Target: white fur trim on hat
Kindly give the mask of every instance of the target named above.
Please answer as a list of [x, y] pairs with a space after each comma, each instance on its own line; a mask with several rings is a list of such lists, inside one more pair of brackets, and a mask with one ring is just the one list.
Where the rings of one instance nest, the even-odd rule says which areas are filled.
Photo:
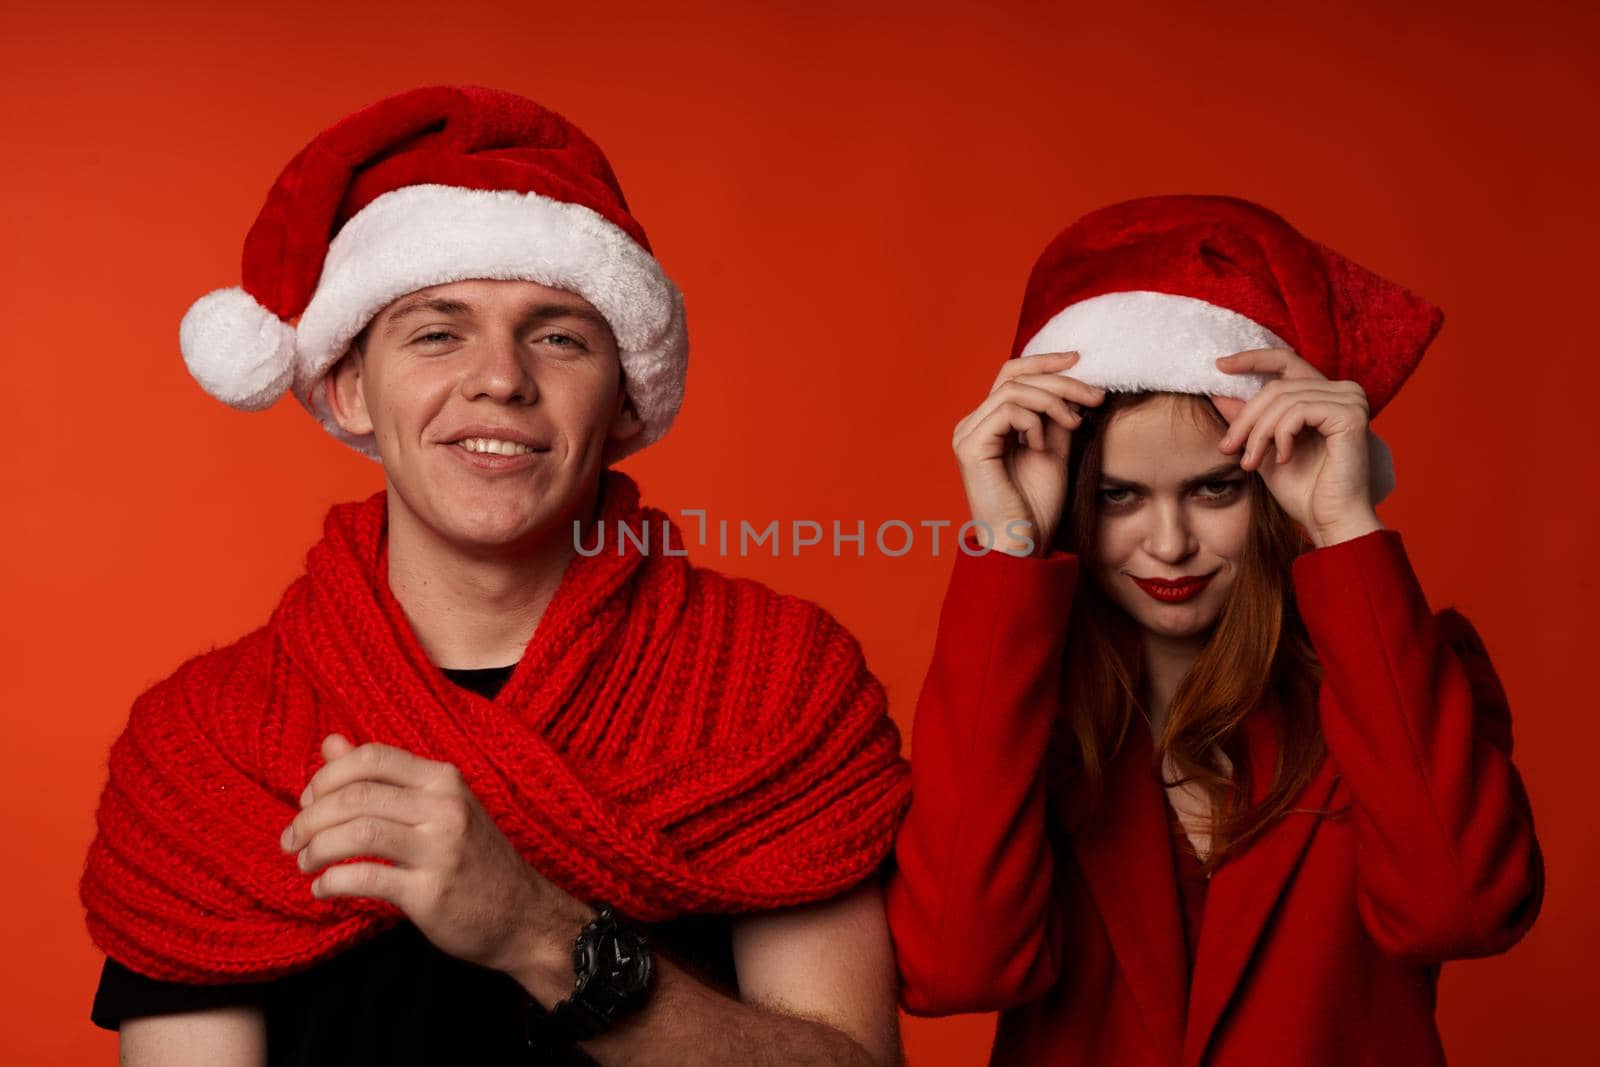
[[[1275, 376], [1251, 373], [1228, 374], [1215, 366], [1216, 358], [1247, 350], [1292, 347], [1272, 331], [1244, 315], [1197, 298], [1146, 290], [1131, 290], [1104, 294], [1073, 303], [1052, 317], [1026, 344], [1019, 355], [1077, 351], [1080, 360], [1063, 374], [1110, 391], [1162, 391], [1229, 396], [1247, 401]], [[1392, 452], [1369, 428], [1370, 489], [1375, 502], [1384, 498], [1395, 486]]]
[[296, 346], [295, 331], [241, 288], [235, 287], [214, 290], [192, 303], [180, 323], [180, 349], [191, 375], [210, 395], [238, 409], [248, 411], [264, 410], [278, 400], [289, 386], [293, 375]]
[[645, 428], [607, 458], [615, 460], [662, 436], [674, 418], [682, 400], [688, 346], [681, 295], [654, 258], [621, 229], [587, 207], [531, 193], [425, 184], [402, 187], [380, 195], [350, 219], [331, 242], [315, 294], [300, 319], [293, 392], [333, 435], [377, 459], [371, 435], [352, 436], [339, 427], [317, 385], [366, 323], [392, 301], [410, 292], [452, 281], [481, 278], [526, 280], [573, 292], [585, 298], [608, 320], [618, 341], [626, 389]]

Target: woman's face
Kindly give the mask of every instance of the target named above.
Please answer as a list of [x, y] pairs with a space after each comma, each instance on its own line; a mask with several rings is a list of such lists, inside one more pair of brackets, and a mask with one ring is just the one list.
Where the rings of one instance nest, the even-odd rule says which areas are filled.
[[[1095, 554], [1091, 575], [1103, 591], [1145, 629], [1170, 638], [1201, 636], [1215, 623], [1236, 579], [1247, 542], [1251, 512], [1249, 474], [1238, 467], [1238, 459], [1221, 454], [1217, 446], [1223, 431], [1202, 413], [1189, 410], [1189, 400], [1164, 392], [1141, 404], [1113, 413], [1103, 432]], [[1159, 583], [1189, 581], [1173, 587]]]

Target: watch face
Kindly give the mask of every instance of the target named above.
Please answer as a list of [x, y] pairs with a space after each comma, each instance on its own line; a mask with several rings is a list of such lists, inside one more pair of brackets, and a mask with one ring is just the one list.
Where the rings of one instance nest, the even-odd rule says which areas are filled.
[[600, 929], [587, 931], [579, 939], [574, 948], [574, 966], [581, 986], [601, 984], [619, 993], [626, 994], [643, 988], [651, 978], [652, 962], [646, 941], [640, 933], [627, 926], [609, 925]]
[[598, 948], [600, 971], [611, 974], [614, 984], [629, 991], [641, 988], [648, 982], [652, 963], [642, 937], [628, 931], [620, 931], [614, 936], [603, 939]]
[[638, 1009], [646, 998], [653, 975], [652, 956], [642, 930], [625, 921], [620, 923], [606, 906], [595, 919], [580, 932], [574, 948], [575, 986], [571, 995], [555, 1006], [551, 1015], [578, 1040], [584, 1040], [608, 1029], [616, 1019]]

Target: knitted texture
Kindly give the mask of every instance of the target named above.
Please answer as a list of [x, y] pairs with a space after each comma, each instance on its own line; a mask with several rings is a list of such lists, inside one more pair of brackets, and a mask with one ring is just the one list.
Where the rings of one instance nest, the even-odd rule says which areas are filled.
[[155, 978], [200, 983], [264, 979], [302, 969], [399, 922], [404, 913], [378, 898], [313, 898], [307, 875], [277, 843], [321, 757], [321, 738], [337, 730], [356, 744], [377, 740], [457, 767], [488, 813], [532, 867], [580, 899], [606, 900], [640, 920], [777, 908], [833, 896], [872, 874], [887, 854], [908, 796], [908, 775], [881, 683], [868, 671], [857, 641], [824, 609], [751, 580], [721, 575], [663, 551], [684, 549], [683, 535], [663, 512], [640, 505], [637, 484], [620, 472], [607, 470], [602, 487], [603, 552], [575, 555], [512, 676], [494, 701], [456, 686], [429, 662], [388, 586], [385, 493], [332, 507], [302, 575], [289, 586], [268, 623], [228, 646], [197, 655], [135, 700], [125, 728], [114, 742], [80, 889], [91, 939], [106, 955]]

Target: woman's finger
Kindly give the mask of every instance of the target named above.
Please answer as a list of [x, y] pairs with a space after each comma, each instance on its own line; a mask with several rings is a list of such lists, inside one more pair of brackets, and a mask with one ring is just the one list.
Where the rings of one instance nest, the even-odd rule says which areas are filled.
[[1276, 392], [1263, 408], [1259, 409], [1249, 430], [1241, 459], [1241, 466], [1259, 465], [1266, 448], [1276, 431], [1276, 425], [1283, 413], [1296, 403], [1311, 401], [1324, 401], [1336, 403], [1351, 403], [1348, 394], [1312, 383], [1303, 382], [1298, 386], [1286, 386]]
[[999, 394], [1004, 400], [1016, 403], [1042, 415], [1048, 415], [1060, 424], [1074, 427], [1081, 422], [1081, 416], [1055, 386], [1037, 386], [1014, 380], [1001, 387]]
[[1216, 359], [1216, 367], [1228, 373], [1278, 373], [1285, 379], [1319, 378], [1328, 380], [1319, 370], [1290, 349], [1284, 348], [1265, 348], [1243, 351]]
[[964, 445], [969, 458], [974, 460], [996, 458], [1005, 455], [1008, 435], [1012, 432], [1021, 434], [1027, 447], [1037, 450], [1043, 449], [1046, 444], [1044, 437], [1044, 416], [1013, 402], [1004, 402], [996, 406], [976, 424]]
[[1067, 375], [1058, 373], [1020, 375], [1010, 380], [1015, 383], [1026, 385], [1049, 391], [1070, 401], [1086, 406], [1096, 406], [1105, 400], [1106, 391], [1101, 387], [1089, 384]]
[[1103, 400], [1105, 391], [1059, 372], [1078, 360], [1078, 353], [1049, 353], [1009, 360], [995, 380], [990, 392], [978, 406], [958, 421], [952, 433], [952, 443], [958, 449], [961, 441], [971, 433], [973, 427], [990, 413], [1005, 398], [996, 396], [1006, 384], [1014, 380], [1053, 392], [1079, 404], [1091, 407]]
[[1283, 396], [1329, 390], [1328, 384], [1307, 380], [1293, 380], [1273, 379], [1245, 401], [1230, 419], [1229, 427], [1219, 443], [1222, 452], [1229, 453], [1245, 442], [1264, 413]]
[[1274, 440], [1278, 463], [1286, 464], [1291, 461], [1294, 439], [1307, 423], [1308, 412], [1305, 405], [1300, 405], [1284, 414], [1275, 431]]
[[1282, 387], [1280, 380], [1272, 380], [1243, 402], [1243, 406], [1231, 417], [1229, 425], [1219, 444], [1223, 452], [1231, 453], [1244, 441], [1266, 407], [1275, 399]]
[[[1065, 400], [1047, 389], [1008, 382], [986, 397], [976, 410], [964, 420], [965, 426], [958, 426], [953, 442], [959, 453], [970, 439], [1003, 436], [1005, 432], [1000, 423], [990, 421], [995, 411], [1011, 405], [1061, 421], [1070, 428], [1075, 428], [1081, 421], [1081, 416], [1071, 409]], [[1014, 427], [1020, 432], [1024, 427]]]
[[1297, 395], [1293, 390], [1283, 389], [1264, 398], [1265, 402], [1256, 412], [1242, 445], [1241, 466], [1247, 469], [1259, 467], [1262, 453], [1278, 419], [1284, 410], [1296, 403]]
[[1069, 455], [1072, 429], [1055, 420], [1051, 420], [1045, 427], [1045, 440], [1047, 450], [1059, 458], [1064, 459]]
[[991, 386], [991, 392], [1005, 381], [1021, 374], [1047, 373], [1067, 369], [1078, 362], [1080, 354], [1074, 351], [1061, 353], [1042, 353], [1008, 359], [1002, 364]]
[[1354, 413], [1353, 405], [1347, 402], [1313, 398], [1300, 398], [1283, 410], [1262, 421], [1262, 425], [1267, 426], [1270, 436], [1262, 443], [1253, 460], [1241, 460], [1241, 467], [1251, 469], [1265, 464], [1268, 441], [1276, 449], [1276, 461], [1280, 464], [1287, 463], [1292, 456], [1294, 438], [1305, 429], [1312, 429], [1325, 438], [1340, 428], [1337, 424], [1350, 418]]

